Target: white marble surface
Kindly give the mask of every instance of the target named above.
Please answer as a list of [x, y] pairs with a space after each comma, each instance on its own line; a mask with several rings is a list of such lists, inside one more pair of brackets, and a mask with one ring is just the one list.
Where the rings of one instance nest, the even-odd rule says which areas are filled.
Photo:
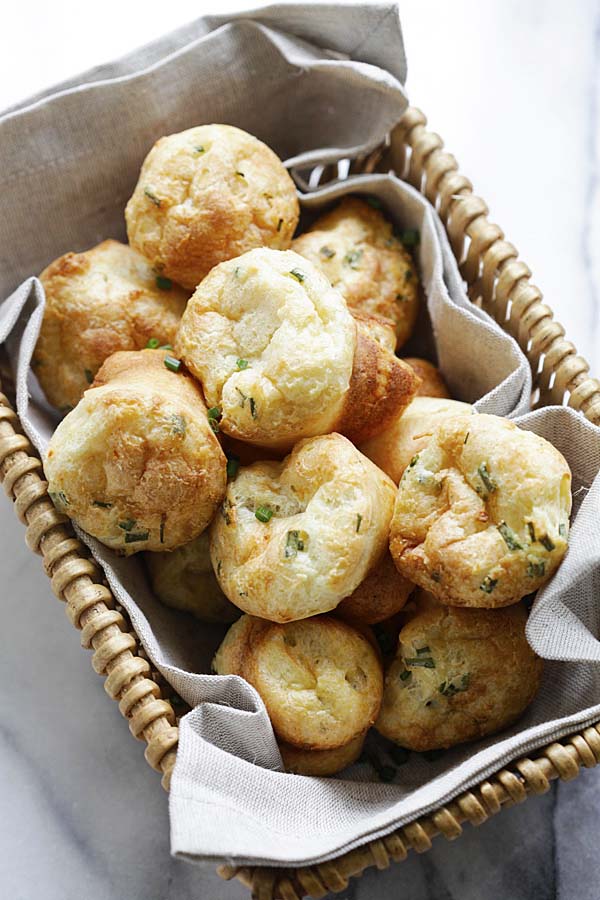
[[[599, 183], [600, 7], [597, 1], [513, 0], [492, 4], [469, 0], [406, 0], [401, 4], [408, 56], [410, 100], [428, 113], [431, 127], [442, 135], [511, 241], [516, 244], [569, 336], [598, 372], [600, 365], [600, 190]], [[0, 758], [3, 764], [0, 794], [0, 896], [19, 900], [111, 900], [115, 898], [163, 900], [233, 900], [246, 894], [237, 884], [224, 884], [211, 872], [169, 859], [166, 796], [143, 758], [142, 745], [132, 740], [116, 706], [108, 700], [73, 630], [53, 596], [39, 561], [24, 547], [22, 531], [6, 498], [0, 498], [3, 626], [0, 647]], [[456, 844], [437, 843], [432, 851], [381, 873], [369, 872], [340, 896], [362, 900], [410, 896], [412, 900], [480, 900], [484, 895], [499, 900], [598, 900], [600, 867], [596, 846], [600, 823], [600, 772], [590, 772], [494, 819], [479, 830], [469, 828]], [[35, 0], [3, 10], [3, 53], [0, 59], [0, 108], [84, 67], [109, 59], [209, 9], [223, 11], [235, 4], [182, 1], [141, 15], [139, 5], [108, 0], [93, 8], [71, 0], [47, 4]]]

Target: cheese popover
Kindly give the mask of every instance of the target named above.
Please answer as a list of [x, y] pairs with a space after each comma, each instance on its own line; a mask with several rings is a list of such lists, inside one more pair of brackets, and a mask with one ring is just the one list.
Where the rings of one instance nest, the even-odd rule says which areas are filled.
[[165, 605], [181, 611], [190, 613], [200, 620], [206, 622], [227, 623], [235, 621], [240, 615], [239, 609], [229, 602], [219, 587], [210, 559], [208, 531], [204, 531], [198, 538], [167, 553], [146, 553], [145, 560], [154, 593]]
[[215, 267], [198, 287], [187, 306], [178, 330], [176, 350], [192, 373], [201, 381], [208, 404], [219, 412], [219, 428], [229, 436], [265, 447], [290, 449], [298, 439], [337, 430], [356, 441], [380, 430], [411, 401], [419, 382], [412, 369], [386, 350], [352, 319], [345, 302], [315, 267], [294, 252], [258, 249]]
[[113, 240], [107, 240], [85, 252], [65, 254], [49, 265], [40, 275], [46, 298], [43, 320], [32, 362], [32, 367], [49, 402], [60, 410], [67, 411], [75, 405], [90, 385], [104, 360], [116, 351], [144, 349], [150, 339], [158, 345], [173, 343], [179, 321], [185, 307], [189, 294], [167, 278], [157, 277], [146, 260], [128, 246]]
[[376, 565], [350, 596], [342, 600], [336, 608], [336, 614], [348, 621], [369, 625], [379, 623], [392, 617], [404, 607], [415, 586], [398, 572], [389, 551]]
[[201, 393], [190, 377], [176, 370], [180, 364], [161, 349], [114, 353], [101, 367], [91, 388], [55, 430], [47, 451], [45, 466], [49, 492], [58, 508], [99, 541], [127, 555], [143, 550], [171, 550], [196, 538], [207, 526], [226, 493], [226, 459], [211, 428]]
[[376, 651], [365, 636], [347, 624], [331, 617], [322, 616], [288, 624], [269, 624], [252, 637], [243, 667], [243, 675], [255, 688], [265, 704], [276, 735], [284, 742], [309, 750], [326, 750], [344, 746], [367, 730], [375, 721], [381, 704], [383, 676], [381, 665]]
[[283, 741], [279, 742], [279, 748], [286, 771], [294, 774], [317, 777], [324, 777], [336, 774], [353, 764], [361, 754], [365, 740], [366, 732], [359, 735], [340, 747], [322, 750], [308, 750], [288, 744]]
[[405, 469], [415, 455], [426, 446], [439, 422], [446, 418], [464, 414], [469, 415], [473, 409], [469, 404], [447, 399], [430, 397], [416, 396], [401, 414], [397, 417], [381, 432], [360, 445], [360, 450], [398, 484]]
[[147, 258], [156, 271], [193, 290], [214, 266], [256, 247], [289, 248], [299, 217], [299, 205], [293, 181], [276, 154], [256, 137], [230, 125], [213, 124], [197, 126], [159, 139], [148, 154], [142, 166], [138, 182], [125, 211], [129, 243]]
[[233, 603], [252, 615], [277, 622], [286, 622], [308, 617], [334, 609], [341, 599], [350, 595], [385, 553], [395, 493], [393, 482], [338, 433], [301, 441], [283, 462], [259, 462], [240, 469], [236, 477], [228, 483], [226, 496], [210, 530], [212, 563], [223, 591]]
[[426, 359], [414, 357], [403, 357], [403, 361], [411, 366], [421, 380], [421, 382], [417, 391], [417, 396], [433, 397], [450, 399], [451, 397], [448, 387], [439, 369]]
[[425, 448], [413, 457], [400, 480], [390, 532], [390, 549], [400, 573], [433, 593], [441, 602], [456, 606], [497, 607], [512, 604], [543, 585], [555, 571], [566, 552], [571, 502], [571, 473], [565, 458], [548, 441], [531, 432], [522, 430], [508, 420], [488, 414], [446, 419], [440, 423]]
[[401, 242], [394, 234], [393, 226], [372, 203], [354, 197], [346, 197], [334, 209], [318, 218], [308, 231], [293, 241], [292, 248], [320, 268], [334, 287], [342, 294], [351, 309], [366, 313], [379, 315], [392, 321], [395, 327], [397, 346], [402, 346], [412, 333], [418, 310], [418, 277], [415, 264]]
[[533, 699], [539, 687], [543, 664], [528, 644], [525, 635], [527, 616], [521, 604], [500, 610], [459, 609], [429, 601], [422, 611], [418, 611], [400, 631], [397, 654], [385, 674], [383, 704], [375, 727], [381, 734], [404, 747], [419, 751], [446, 748], [499, 731], [515, 721]]

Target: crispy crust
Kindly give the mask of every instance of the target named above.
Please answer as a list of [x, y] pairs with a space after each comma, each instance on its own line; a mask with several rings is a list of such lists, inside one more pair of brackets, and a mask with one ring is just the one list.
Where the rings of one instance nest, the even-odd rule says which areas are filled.
[[252, 639], [263, 631], [270, 623], [258, 618], [243, 614], [229, 629], [217, 651], [213, 660], [212, 667], [215, 673], [219, 675], [233, 675], [244, 676], [244, 664]]
[[343, 746], [366, 731], [375, 720], [380, 708], [382, 693], [382, 673], [381, 664], [374, 649], [366, 638], [348, 625], [330, 617], [323, 616], [284, 625], [272, 624], [252, 636], [243, 667], [243, 675], [257, 690], [264, 702], [277, 736], [286, 743], [309, 750], [329, 750]]
[[448, 387], [440, 371], [430, 361], [420, 358], [406, 357], [402, 360], [410, 366], [420, 378], [421, 382], [417, 391], [417, 396], [433, 397], [450, 399], [451, 397]]
[[[278, 622], [292, 621], [332, 610], [342, 598], [350, 595], [385, 551], [395, 492], [393, 483], [342, 436], [333, 434], [301, 441], [283, 462], [263, 462], [240, 468], [236, 478], [228, 482], [226, 500], [211, 526], [211, 559], [222, 589], [232, 602], [250, 614]], [[267, 507], [273, 514], [268, 522], [259, 521], [254, 512], [261, 507]]]
[[278, 742], [280, 751], [286, 771], [294, 774], [317, 777], [325, 777], [334, 775], [350, 766], [359, 758], [365, 741], [366, 733], [362, 733], [341, 747], [325, 750], [307, 750], [293, 746], [282, 741]]
[[349, 308], [352, 316], [357, 324], [357, 327], [374, 340], [384, 349], [393, 354], [395, 353], [396, 337], [394, 323], [390, 320], [379, 315], [362, 313], [355, 309]]
[[376, 727], [380, 733], [404, 747], [419, 751], [447, 748], [466, 741], [475, 740], [503, 729], [518, 719], [537, 693], [542, 673], [542, 662], [528, 645], [525, 635], [526, 613], [520, 605], [500, 610], [462, 610], [430, 602], [401, 629], [397, 655], [386, 672], [383, 703]]
[[408, 406], [416, 394], [420, 382], [419, 378], [410, 366], [385, 349], [372, 337], [362, 323], [357, 322], [357, 337], [353, 368], [349, 388], [340, 417], [334, 426], [335, 430], [345, 435], [354, 443], [359, 445], [385, 430]]
[[173, 283], [168, 289], [159, 289], [156, 276], [145, 259], [129, 247], [114, 240], [107, 240], [83, 253], [67, 253], [50, 264], [40, 275], [46, 298], [43, 322], [32, 362], [32, 366], [48, 400], [53, 406], [66, 411], [77, 403], [104, 361], [114, 352], [143, 349], [150, 338], [156, 338], [161, 345], [173, 343], [189, 294]]
[[144, 558], [154, 592], [160, 601], [171, 608], [190, 613], [202, 621], [212, 623], [227, 623], [235, 621], [240, 615], [238, 608], [229, 602], [221, 590], [216, 579], [210, 559], [208, 534], [205, 530], [199, 537], [169, 553], [147, 553]]
[[159, 139], [143, 163], [138, 183], [125, 211], [129, 242], [164, 274], [193, 290], [214, 266], [256, 247], [289, 248], [299, 217], [299, 204], [293, 181], [275, 153], [257, 138], [235, 127], [217, 124], [200, 126]]
[[552, 575], [565, 555], [571, 502], [571, 474], [565, 459], [549, 442], [531, 432], [520, 430], [514, 423], [496, 416], [479, 415], [446, 419], [438, 426], [426, 447], [406, 469], [399, 486], [390, 533], [390, 551], [401, 574], [433, 593], [442, 602], [450, 605], [494, 608], [509, 605], [541, 587]]
[[350, 596], [342, 600], [336, 609], [336, 615], [350, 622], [356, 622], [368, 625], [376, 624], [388, 619], [400, 611], [405, 605], [415, 586], [398, 572], [390, 554], [386, 553], [383, 558], [366, 577]]
[[413, 457], [426, 447], [436, 427], [443, 418], [464, 414], [469, 415], [473, 409], [470, 405], [457, 401], [439, 398], [416, 396], [401, 414], [392, 421], [383, 431], [366, 441], [360, 443], [360, 450], [397, 483]]
[[45, 469], [55, 504], [89, 533], [125, 555], [144, 550], [171, 550], [196, 538], [207, 527], [226, 491], [226, 459], [209, 425], [201, 391], [186, 374], [170, 372], [165, 366], [166, 351], [145, 350], [113, 354], [101, 367], [92, 386], [73, 411], [66, 416], [55, 431], [48, 448]]
[[402, 346], [412, 333], [418, 310], [418, 277], [415, 265], [409, 253], [394, 236], [392, 226], [379, 210], [375, 209], [368, 203], [355, 197], [346, 197], [334, 209], [317, 219], [310, 230], [293, 241], [293, 249], [321, 268], [333, 286], [342, 294], [353, 311], [382, 316], [394, 323], [398, 347]]

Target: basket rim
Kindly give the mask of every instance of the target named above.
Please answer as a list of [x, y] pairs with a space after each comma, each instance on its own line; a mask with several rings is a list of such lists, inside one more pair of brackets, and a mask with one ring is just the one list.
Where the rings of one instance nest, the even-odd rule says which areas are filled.
[[[600, 426], [600, 383], [589, 375], [589, 366], [569, 341], [536, 287], [530, 283], [530, 269], [518, 259], [516, 248], [505, 240], [501, 229], [487, 220], [487, 205], [472, 193], [472, 183], [458, 172], [457, 160], [443, 149], [441, 137], [426, 130], [426, 117], [417, 109], [409, 106], [386, 145], [351, 163], [350, 174], [393, 171], [420, 191], [438, 210], [472, 302], [489, 312], [498, 323], [516, 339], [530, 361], [537, 390], [536, 407], [565, 402]], [[43, 557], [44, 568], [74, 627], [82, 631], [81, 645], [94, 651], [92, 664], [96, 672], [105, 677], [104, 689], [118, 703], [134, 737], [146, 741], [145, 758], [162, 776], [162, 785], [168, 790], [176, 756], [178, 736], [177, 718], [171, 700], [175, 692], [152, 666], [125, 611], [118, 604], [86, 547], [76, 538], [68, 518], [57, 512], [48, 496], [41, 461], [20, 428], [19, 419], [7, 396], [0, 392], [0, 478], [20, 520], [27, 526], [26, 539], [29, 548]], [[349, 880], [373, 865], [381, 869], [405, 858], [411, 849], [425, 853], [437, 833], [452, 841], [461, 834], [463, 821], [478, 825], [502, 809], [523, 801], [530, 795], [545, 793], [554, 779], [570, 780], [578, 775], [581, 767], [591, 768], [600, 762], [600, 721], [546, 745], [530, 757], [518, 759], [449, 802], [388, 834], [318, 865], [290, 868], [221, 866], [216, 870], [223, 879], [237, 878], [261, 900], [299, 900], [304, 896], [319, 897], [346, 889]], [[329, 167], [320, 178], [337, 177], [337, 170]]]

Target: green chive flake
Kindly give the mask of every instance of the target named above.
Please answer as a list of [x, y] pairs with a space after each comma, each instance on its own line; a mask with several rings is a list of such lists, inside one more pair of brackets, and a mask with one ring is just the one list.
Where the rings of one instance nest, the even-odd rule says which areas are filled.
[[148, 540], [149, 535], [149, 531], [145, 531], [141, 532], [125, 532], [125, 542], [126, 544], [139, 542]]
[[405, 658], [403, 663], [407, 666], [414, 667], [433, 668], [436, 668], [435, 660], [431, 657], [422, 657]]
[[514, 551], [523, 549], [523, 545], [520, 543], [516, 534], [505, 522], [502, 522], [497, 528], [509, 550]]
[[356, 518], [356, 533], [359, 533], [362, 521], [363, 516], [359, 513]]
[[325, 245], [320, 248], [319, 252], [322, 257], [326, 259], [331, 259], [336, 255], [334, 250]]
[[490, 494], [496, 491], [498, 486], [495, 480], [491, 476], [486, 463], [482, 462], [478, 468], [478, 473], [485, 487]]
[[255, 516], [257, 520], [263, 523], [268, 523], [273, 516], [273, 511], [269, 507], [263, 506], [259, 506], [255, 512]]
[[53, 492], [48, 491], [48, 494], [55, 506], [68, 506], [70, 502], [63, 491]]
[[488, 574], [483, 580], [480, 585], [480, 590], [487, 594], [491, 594], [497, 585], [498, 583], [498, 579], [491, 578]]
[[357, 264], [363, 255], [363, 249], [355, 249], [350, 251], [345, 255], [344, 259], [344, 263], [356, 271], [358, 268]]
[[129, 519], [118, 523], [118, 527], [123, 530], [127, 532], [131, 532], [136, 525], [136, 520], [132, 519]]
[[555, 544], [547, 534], [539, 539], [539, 542], [543, 545], [546, 550], [551, 551], [555, 548]]
[[240, 358], [236, 362], [236, 366], [239, 371], [244, 370], [248, 368], [249, 364], [248, 360]]
[[164, 364], [167, 369], [175, 373], [179, 372], [181, 365], [181, 360], [170, 356], [166, 356], [164, 360]]
[[157, 287], [161, 290], [168, 291], [172, 289], [173, 284], [172, 280], [168, 278], [161, 275], [157, 275], [155, 280]]
[[559, 525], [558, 532], [560, 537], [565, 538], [567, 537], [567, 528], [566, 524], [562, 523], [560, 524]]
[[306, 276], [302, 271], [298, 269], [293, 269], [287, 274], [294, 279], [300, 283], [304, 283]]
[[204, 154], [205, 150], [204, 146], [198, 145], [193, 148], [196, 154], [199, 155]]
[[282, 218], [279, 218], [277, 228], [277, 232], [280, 232], [284, 221]]
[[308, 541], [308, 534], [304, 531], [292, 530], [287, 532], [287, 538], [284, 553], [284, 558], [291, 558], [297, 556], [298, 552], [305, 552]]
[[146, 345], [146, 349], [158, 349], [160, 345], [160, 342], [158, 338], [153, 337], [148, 340]]
[[227, 477], [232, 479], [236, 476], [240, 466], [240, 460], [238, 456], [233, 455], [228, 456], [226, 468]]
[[536, 578], [541, 577], [545, 575], [545, 561], [536, 561], [534, 562], [529, 562], [527, 569], [527, 576], [532, 578]]
[[149, 200], [156, 206], [159, 208], [161, 207], [161, 201], [156, 195], [150, 187], [144, 188], [144, 193]]
[[92, 502], [92, 506], [100, 508], [111, 509], [113, 504], [109, 502], [106, 502], [98, 500], [93, 500]]
[[170, 418], [172, 425], [172, 433], [174, 434], [185, 435], [187, 426], [186, 419], [182, 416], [177, 414], [173, 414]]

